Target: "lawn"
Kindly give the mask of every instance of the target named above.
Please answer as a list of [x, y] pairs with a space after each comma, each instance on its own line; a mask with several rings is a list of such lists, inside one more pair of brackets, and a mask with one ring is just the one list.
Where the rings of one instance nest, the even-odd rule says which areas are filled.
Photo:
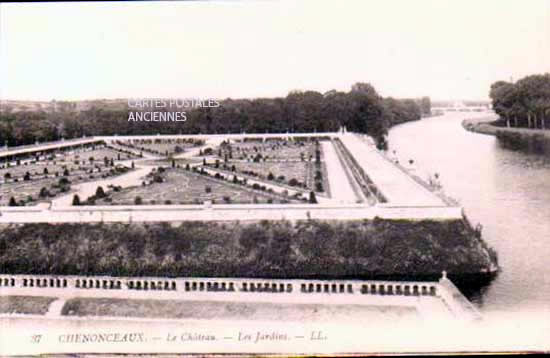
[[[256, 198], [257, 203], [266, 203], [271, 196], [266, 194], [251, 191], [243, 187], [204, 176], [181, 169], [168, 169], [163, 174], [164, 182], [153, 182], [145, 186], [127, 188], [117, 192], [113, 192], [110, 196], [110, 203], [116, 205], [134, 205], [136, 196], [142, 199], [143, 204], [164, 204], [168, 201], [172, 204], [201, 204], [205, 201], [209, 200], [215, 203], [254, 203]], [[229, 197], [229, 201], [223, 199]]]
[[302, 304], [243, 302], [226, 302], [175, 300], [144, 300], [97, 298], [75, 298], [67, 301], [61, 314], [71, 316], [97, 316], [184, 319], [252, 319], [276, 321], [285, 321], [290, 320], [302, 322], [321, 321], [348, 320], [353, 317], [358, 320], [381, 321], [417, 318], [418, 312], [414, 307], [398, 306]]
[[90, 157], [94, 159], [93, 163], [97, 164], [97, 163], [101, 162], [101, 164], [106, 156], [110, 161], [111, 157], [114, 161], [121, 160], [135, 159], [137, 156], [126, 153], [121, 152], [111, 148], [98, 148], [94, 150], [74, 151], [70, 152], [60, 157], [56, 157], [56, 160], [60, 162], [73, 162], [76, 160], [83, 161], [91, 164]]
[[0, 313], [7, 313], [11, 314], [15, 313], [24, 314], [37, 314], [44, 315], [48, 310], [51, 303], [58, 298], [51, 297], [23, 296], [0, 296]]
[[202, 140], [190, 139], [186, 140], [180, 139], [176, 140], [172, 140], [148, 139], [150, 140], [132, 141], [118, 142], [118, 144], [131, 148], [138, 150], [146, 151], [154, 154], [167, 156], [169, 155], [182, 153], [204, 142]]
[[273, 174], [276, 179], [280, 176], [284, 176], [286, 182], [293, 178], [300, 182], [305, 183], [308, 177], [308, 172], [310, 164], [306, 162], [297, 161], [293, 162], [237, 162], [229, 165], [234, 165], [239, 172], [248, 171], [252, 171], [259, 174], [260, 178], [265, 179], [268, 177], [269, 173]]

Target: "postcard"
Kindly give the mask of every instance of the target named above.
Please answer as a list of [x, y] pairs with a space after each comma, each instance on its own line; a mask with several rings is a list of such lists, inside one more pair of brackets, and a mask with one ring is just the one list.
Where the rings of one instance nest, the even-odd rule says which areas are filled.
[[65, 355], [158, 355], [329, 356], [550, 351], [550, 242], [550, 1], [430, 1], [217, 1], [56, 2], [0, 4], [0, 354], [4, 356]]

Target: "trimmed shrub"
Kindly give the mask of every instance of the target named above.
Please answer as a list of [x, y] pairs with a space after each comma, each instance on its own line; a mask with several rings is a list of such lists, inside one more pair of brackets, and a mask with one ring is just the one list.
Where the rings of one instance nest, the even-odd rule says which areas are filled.
[[76, 193], [73, 197], [72, 204], [74, 206], [82, 205], [81, 204], [80, 199], [78, 195]]

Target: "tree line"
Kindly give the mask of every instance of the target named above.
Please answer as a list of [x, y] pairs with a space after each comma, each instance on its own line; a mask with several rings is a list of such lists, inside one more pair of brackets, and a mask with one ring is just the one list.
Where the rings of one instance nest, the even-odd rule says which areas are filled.
[[534, 128], [544, 129], [549, 128], [550, 123], [548, 121], [550, 114], [550, 73], [527, 76], [515, 82], [498, 81], [492, 84], [490, 92], [493, 108], [500, 118], [502, 125], [517, 127]]
[[417, 99], [405, 99], [383, 98], [376, 91], [373, 86], [367, 83], [355, 83], [349, 92], [344, 92], [332, 90], [323, 94], [315, 91], [292, 91], [286, 97], [247, 99], [227, 99], [220, 101], [220, 107], [200, 107], [186, 110], [186, 122], [138, 122], [128, 121], [128, 109], [119, 109], [98, 105], [82, 111], [69, 110], [53, 112], [36, 111], [0, 112], [0, 145], [6, 144], [10, 146], [32, 144], [47, 141], [97, 135], [183, 134], [248, 133], [281, 133], [318, 132], [335, 131], [344, 126], [350, 131], [365, 133], [375, 138], [381, 147], [385, 146], [388, 128], [396, 124], [420, 119], [422, 115], [430, 115], [430, 101], [428, 97]]

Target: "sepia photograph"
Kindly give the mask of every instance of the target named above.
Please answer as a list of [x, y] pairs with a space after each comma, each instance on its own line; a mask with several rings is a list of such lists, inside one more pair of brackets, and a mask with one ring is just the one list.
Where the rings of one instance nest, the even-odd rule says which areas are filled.
[[256, 0], [3, 2], [0, 6], [0, 356], [252, 356], [340, 356], [550, 352], [550, 0], [368, 0], [364, 1]]

